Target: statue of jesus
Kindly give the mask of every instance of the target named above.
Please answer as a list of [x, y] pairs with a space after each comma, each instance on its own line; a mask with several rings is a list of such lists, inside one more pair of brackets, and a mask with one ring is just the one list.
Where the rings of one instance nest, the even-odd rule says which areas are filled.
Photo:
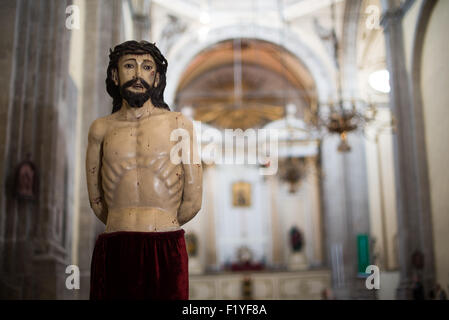
[[[180, 113], [171, 111], [163, 98], [166, 81], [167, 61], [155, 44], [144, 41], [128, 41], [116, 46], [110, 53], [106, 83], [107, 91], [113, 99], [112, 114], [95, 120], [89, 129], [86, 162], [87, 182], [90, 204], [95, 214], [105, 225], [105, 231], [97, 238], [92, 258], [90, 299], [188, 299], [188, 259], [182, 226], [197, 214], [202, 205], [202, 166], [193, 160], [198, 157], [197, 144], [192, 122]], [[172, 141], [171, 134], [176, 129], [185, 129], [189, 136], [188, 147], [181, 163], [171, 160], [171, 152], [177, 141]]]

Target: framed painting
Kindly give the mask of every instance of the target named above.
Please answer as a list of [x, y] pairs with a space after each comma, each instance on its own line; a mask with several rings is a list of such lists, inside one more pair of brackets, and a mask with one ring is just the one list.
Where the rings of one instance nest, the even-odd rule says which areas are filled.
[[236, 182], [232, 185], [233, 205], [235, 207], [250, 207], [251, 205], [251, 184], [247, 182], [245, 182], [239, 181], [241, 182]]

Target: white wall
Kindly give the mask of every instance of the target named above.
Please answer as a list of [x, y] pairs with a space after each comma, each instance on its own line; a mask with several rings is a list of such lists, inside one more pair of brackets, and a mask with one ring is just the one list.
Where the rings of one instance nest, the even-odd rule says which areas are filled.
[[[226, 262], [235, 262], [238, 248], [244, 245], [249, 247], [252, 251], [254, 260], [259, 261], [264, 258], [269, 262], [271, 261], [271, 248], [270, 205], [269, 193], [257, 166], [241, 165], [217, 165], [216, 168], [214, 188], [214, 201], [215, 221], [217, 253], [217, 262], [220, 265]], [[233, 207], [232, 202], [232, 184], [240, 181], [250, 182], [251, 186], [251, 207]]]

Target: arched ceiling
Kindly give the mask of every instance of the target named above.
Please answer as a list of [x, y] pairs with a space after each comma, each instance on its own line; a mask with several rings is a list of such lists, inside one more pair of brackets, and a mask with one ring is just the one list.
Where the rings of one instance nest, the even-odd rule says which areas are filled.
[[[220, 128], [241, 128], [260, 127], [268, 122], [282, 118], [284, 114], [284, 108], [287, 103], [294, 103], [297, 108], [297, 116], [307, 119], [309, 115], [307, 111], [313, 103], [316, 93], [314, 81], [307, 69], [292, 55], [274, 44], [263, 41], [248, 39], [241, 39], [240, 46], [236, 46], [233, 40], [218, 43], [199, 54], [185, 70], [177, 89], [177, 94], [175, 102], [178, 107], [191, 106], [194, 111], [194, 118]], [[242, 51], [236, 51], [240, 47]]]

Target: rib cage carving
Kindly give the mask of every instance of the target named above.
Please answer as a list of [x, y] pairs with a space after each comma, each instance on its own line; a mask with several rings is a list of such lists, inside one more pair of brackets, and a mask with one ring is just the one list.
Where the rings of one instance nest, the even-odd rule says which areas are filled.
[[115, 192], [124, 174], [130, 170], [137, 168], [151, 168], [156, 177], [163, 181], [168, 190], [169, 197], [171, 201], [179, 197], [179, 193], [183, 190], [183, 169], [179, 174], [176, 169], [180, 166], [178, 165], [174, 165], [170, 166], [170, 159], [167, 153], [163, 153], [155, 158], [154, 155], [148, 156], [138, 156], [135, 158], [123, 159], [116, 163], [111, 164], [107, 159], [103, 158], [101, 172], [103, 189], [105, 198], [108, 204], [112, 203], [114, 198]]

